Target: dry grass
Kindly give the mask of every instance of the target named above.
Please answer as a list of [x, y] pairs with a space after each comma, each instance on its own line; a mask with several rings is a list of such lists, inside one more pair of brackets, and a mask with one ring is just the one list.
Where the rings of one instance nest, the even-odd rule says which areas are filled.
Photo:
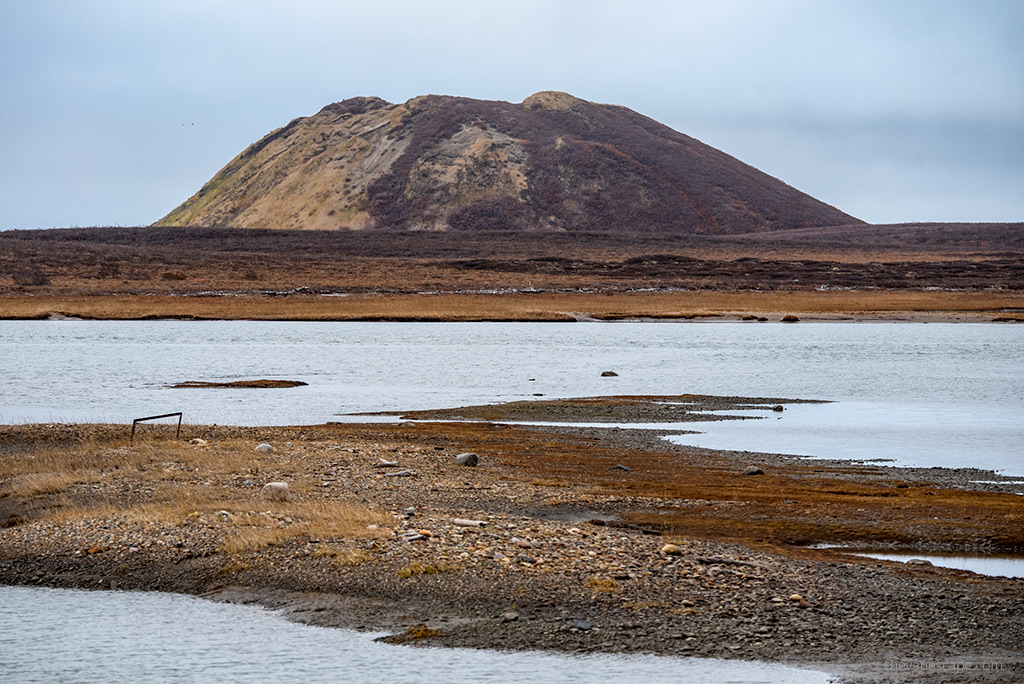
[[454, 568], [443, 563], [435, 564], [421, 564], [417, 562], [413, 562], [405, 567], [398, 570], [396, 574], [402, 578], [408, 578], [423, 575], [430, 575], [451, 570]]
[[338, 568], [356, 566], [367, 562], [371, 560], [370, 554], [361, 549], [349, 549], [325, 548], [321, 547], [312, 555], [315, 557], [322, 557], [331, 558], [333, 567]]
[[695, 318], [761, 313], [779, 317], [783, 314], [825, 315], [830, 314], [884, 317], [908, 313], [950, 315], [974, 314], [990, 318], [1004, 309], [1024, 308], [1024, 294], [1007, 292], [841, 291], [741, 292], [690, 291], [602, 294], [564, 293], [489, 295], [454, 294], [434, 295], [365, 295], [346, 297], [216, 297], [204, 298], [120, 296], [32, 296], [10, 295], [0, 297], [0, 316], [18, 318], [43, 318], [53, 313], [99, 319], [141, 319], [155, 317], [192, 317], [204, 319], [311, 320], [402, 320], [471, 321], [475, 320], [570, 321], [580, 316], [602, 319], [614, 319], [626, 317]]
[[263, 498], [258, 487], [239, 485], [260, 471], [277, 472], [291, 457], [277, 452], [269, 454], [254, 451], [252, 440], [225, 440], [201, 446], [158, 437], [131, 444], [92, 438], [70, 439], [58, 444], [28, 427], [7, 429], [17, 448], [0, 460], [0, 496], [11, 496], [17, 501], [32, 500], [33, 517], [63, 522], [90, 517], [116, 517], [126, 522], [184, 526], [213, 526], [224, 531], [223, 550], [239, 554], [299, 538], [327, 540], [378, 535], [392, 520], [363, 506], [308, 496], [302, 474], [291, 478], [293, 502], [270, 502]]
[[14, 477], [0, 486], [0, 496], [13, 496], [20, 499], [24, 499], [42, 495], [55, 494], [64, 492], [74, 479], [62, 473], [41, 472], [39, 473], [30, 473]]
[[[240, 519], [236, 529], [227, 532], [220, 550], [229, 553], [242, 553], [282, 544], [293, 539], [331, 539], [379, 536], [381, 527], [389, 522], [388, 517], [364, 507], [333, 501], [290, 502], [281, 506], [274, 516], [260, 516], [253, 525], [249, 518]], [[362, 561], [353, 556], [348, 556], [354, 563]], [[378, 529], [368, 529], [370, 525], [377, 525]], [[339, 554], [338, 558], [345, 558], [345, 554]]]
[[292, 529], [280, 527], [276, 528], [253, 527], [234, 531], [226, 536], [220, 547], [220, 551], [231, 554], [244, 553], [259, 550], [266, 547], [279, 545], [296, 536]]
[[590, 578], [587, 582], [587, 586], [595, 593], [619, 593], [621, 590], [618, 583], [614, 580], [610, 578], [603, 578], [595, 576]]

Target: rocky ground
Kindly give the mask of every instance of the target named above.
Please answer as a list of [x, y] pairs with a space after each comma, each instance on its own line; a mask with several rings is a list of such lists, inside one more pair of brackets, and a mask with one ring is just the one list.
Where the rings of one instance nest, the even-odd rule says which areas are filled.
[[[779, 455], [721, 453], [670, 445], [639, 431], [511, 428], [482, 422], [277, 428], [189, 427], [180, 441], [154, 431], [132, 446], [119, 426], [15, 426], [0, 432], [0, 583], [173, 591], [282, 609], [292, 619], [323, 625], [388, 630], [390, 640], [444, 646], [596, 652], [638, 652], [817, 664], [851, 681], [917, 678], [1007, 681], [1024, 676], [1024, 580], [995, 578], [925, 565], [873, 561], [810, 546], [816, 542], [878, 542], [884, 535], [903, 548], [985, 548], [1020, 552], [1024, 503], [1004, 485], [964, 485], [978, 473], [943, 470], [905, 471], [873, 465], [793, 462]], [[302, 527], [302, 506], [322, 501], [347, 503], [376, 517], [343, 536], [321, 536]], [[88, 449], [90, 464], [57, 486], [29, 488], [33, 458]], [[651, 400], [595, 399], [589, 417], [605, 412], [655, 419]], [[264, 545], [232, 550], [227, 541], [243, 527], [281, 532]], [[288, 482], [292, 503], [265, 498], [261, 487], [272, 480]], [[998, 664], [998, 670], [920, 670], [911, 664]], [[157, 501], [166, 491], [189, 492], [182, 503]], [[477, 466], [457, 465], [458, 454], [478, 453]], [[552, 404], [560, 419], [581, 409]], [[275, 447], [270, 454], [252, 451], [261, 442]], [[786, 400], [761, 400], [760, 411]]]

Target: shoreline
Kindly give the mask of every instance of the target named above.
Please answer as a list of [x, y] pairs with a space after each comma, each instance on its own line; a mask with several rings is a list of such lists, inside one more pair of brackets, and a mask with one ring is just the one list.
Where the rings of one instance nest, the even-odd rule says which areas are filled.
[[[272, 427], [186, 426], [179, 442], [158, 427], [132, 447], [119, 426], [35, 425], [0, 427], [0, 463], [7, 466], [0, 491], [0, 584], [169, 591], [277, 609], [290, 619], [328, 626], [387, 629], [396, 643], [581, 653], [639, 653], [748, 659], [795, 664], [824, 664], [852, 680], [882, 680], [878, 665], [884, 659], [972, 660], [1004, 663], [1003, 675], [1021, 672], [1024, 637], [1024, 580], [990, 577], [928, 565], [879, 561], [812, 547], [819, 542], [891, 543], [918, 552], [941, 549], [1023, 551], [1022, 498], [1000, 491], [999, 485], [969, 484], [977, 471], [913, 469], [681, 447], [636, 430], [518, 427], [489, 423], [409, 423]], [[608, 410], [650, 417], [658, 398], [623, 407], [621, 398], [605, 397], [581, 407], [578, 402], [549, 402], [553, 412], [592, 416]], [[315, 506], [345, 506], [358, 520], [348, 533], [310, 526]], [[263, 482], [289, 481], [295, 500], [277, 504], [260, 495]], [[46, 459], [65, 464], [70, 476], [55, 484], [38, 479]], [[274, 534], [251, 547], [228, 545], [240, 533]], [[479, 467], [457, 467], [454, 456], [467, 450], [479, 454]], [[716, 397], [705, 401], [739, 404], [751, 399]], [[271, 454], [252, 450], [263, 441], [276, 447]]]
[[273, 295], [246, 293], [112, 294], [0, 294], [0, 320], [37, 320], [73, 318], [93, 320], [260, 320], [264, 321], [529, 322], [627, 321], [729, 321], [777, 322], [791, 315], [805, 321], [1016, 322], [1024, 322], [1024, 295], [1015, 292], [881, 291], [818, 291], [794, 290], [763, 292], [680, 291], [666, 292], [560, 292], [351, 294], [341, 296], [286, 292]]

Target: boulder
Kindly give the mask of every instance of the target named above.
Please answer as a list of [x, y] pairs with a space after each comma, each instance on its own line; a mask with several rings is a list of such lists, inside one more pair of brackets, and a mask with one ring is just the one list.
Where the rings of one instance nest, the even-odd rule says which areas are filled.
[[608, 370], [610, 371], [605, 371], [601, 373], [601, 377], [618, 377], [618, 373]]
[[478, 466], [479, 458], [477, 454], [470, 452], [466, 452], [460, 454], [455, 457], [455, 464], [461, 466], [474, 467]]
[[749, 476], [755, 476], [764, 475], [764, 471], [756, 466], [750, 466], [745, 468], [742, 475]]
[[268, 499], [274, 501], [288, 501], [290, 498], [288, 484], [284, 482], [270, 482], [265, 484], [262, 490], [263, 496]]
[[263, 453], [271, 453], [275, 450], [271, 445], [266, 443], [263, 443], [255, 447], [255, 451]]

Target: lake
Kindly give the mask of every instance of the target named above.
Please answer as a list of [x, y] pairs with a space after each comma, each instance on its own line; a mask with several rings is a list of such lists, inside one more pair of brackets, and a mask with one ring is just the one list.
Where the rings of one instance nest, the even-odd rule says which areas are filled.
[[660, 682], [791, 682], [809, 684], [832, 681], [825, 672], [773, 664], [712, 659], [601, 655], [581, 657], [539, 652], [503, 652], [394, 646], [374, 642], [375, 634], [294, 624], [259, 608], [214, 603], [191, 597], [157, 593], [99, 592], [0, 586], [0, 681], [21, 683], [104, 684], [108, 682], [166, 683], [173, 682], [385, 682], [392, 684], [435, 682], [451, 683], [643, 681]]
[[[706, 394], [821, 399], [831, 404], [793, 405], [764, 419], [697, 424], [702, 433], [675, 438], [704, 446], [856, 459], [890, 458], [901, 464], [983, 467], [1024, 476], [1020, 444], [1024, 443], [1024, 327], [986, 324], [800, 323], [795, 325], [701, 322], [533, 324], [513, 323], [419, 324], [386, 323], [1, 321], [0, 330], [0, 423], [76, 421], [130, 423], [133, 418], [181, 410], [187, 422], [254, 425], [319, 424], [348, 413], [423, 409], [525, 399], [624, 394]], [[670, 658], [505, 653], [396, 647], [375, 643], [370, 635], [291, 624], [268, 612], [178, 596], [0, 587], [0, 681], [38, 682], [327, 680], [409, 682], [436, 681], [464, 682], [633, 680], [714, 682], [829, 681], [826, 673], [760, 663]], [[169, 389], [169, 385], [187, 380], [224, 381], [258, 378], [301, 380], [309, 386], [283, 390]]]
[[[705, 434], [680, 437], [680, 441], [706, 447], [777, 452], [830, 458], [889, 459], [901, 465], [987, 468], [1024, 476], [1024, 327], [1000, 324], [656, 322], [582, 323], [352, 323], [225, 321], [1, 321], [0, 326], [0, 423], [47, 422], [129, 422], [138, 417], [183, 410], [186, 422], [253, 425], [320, 424], [347, 413], [423, 409], [527, 399], [623, 394], [707, 394], [822, 399], [834, 404], [790, 406], [784, 414], [760, 420], [707, 423], [696, 427]], [[282, 390], [170, 389], [169, 385], [187, 380], [224, 381], [258, 378], [300, 380], [309, 386]], [[619, 377], [600, 377], [604, 370], [614, 370]]]

